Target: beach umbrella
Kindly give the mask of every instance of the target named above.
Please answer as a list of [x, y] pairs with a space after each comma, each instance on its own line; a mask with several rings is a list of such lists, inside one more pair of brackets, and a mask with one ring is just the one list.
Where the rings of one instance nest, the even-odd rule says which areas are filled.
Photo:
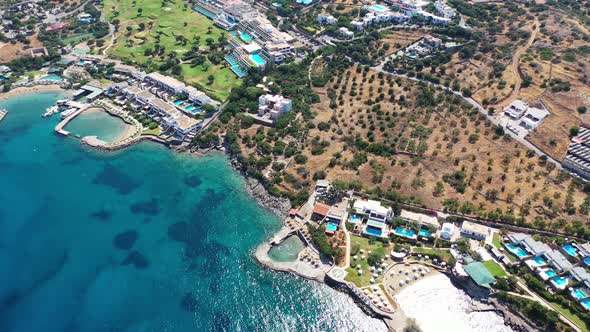
[[415, 272], [416, 271], [416, 267], [413, 267], [412, 270], [412, 272]]
[[379, 287], [375, 285], [372, 287], [373, 291], [377, 292], [379, 289]]
[[428, 260], [429, 258], [428, 254], [427, 256], [426, 254], [425, 259]]
[[376, 282], [375, 281], [375, 279], [371, 278], [370, 281], [372, 283]]
[[420, 254], [418, 254], [418, 258], [422, 258], [422, 255]]
[[358, 270], [358, 275], [362, 275], [364, 273], [360, 270]]
[[399, 283], [400, 287], [401, 286], [405, 283], [404, 282], [400, 280]]
[[370, 250], [369, 249], [367, 253], [370, 254], [373, 252]]
[[400, 270], [398, 271], [400, 275], [403, 274], [403, 270]]
[[414, 279], [418, 279], [418, 275], [416, 274], [414, 274]]
[[443, 267], [446, 266], [446, 262], [442, 262], [441, 264]]
[[363, 261], [365, 259], [365, 255], [362, 255], [361, 258]]
[[377, 274], [373, 274], [373, 278], [376, 278], [374, 279], [378, 278], [378, 275]]
[[408, 275], [409, 273], [409, 271], [406, 271], [404, 270], [405, 275]]
[[377, 269], [373, 266], [371, 266], [371, 271], [375, 271]]
[[357, 255], [354, 255], [353, 258], [355, 260], [359, 259], [358, 258]]
[[378, 308], [382, 308], [383, 307], [381, 303], [378, 303], [377, 306]]
[[381, 260], [382, 263], [386, 261], [385, 260], [383, 257]]
[[408, 283], [410, 282], [410, 278], [406, 278], [405, 282], [406, 280], [406, 283]]
[[359, 251], [362, 255], [364, 253], [364, 249], [360, 249]]
[[421, 272], [422, 276], [425, 276], [426, 273], [423, 271]]
[[394, 272], [392, 270], [390, 273], [391, 278], [392, 277], [394, 276]]
[[369, 294], [370, 292], [371, 291], [367, 288], [366, 288], [363, 290], [365, 294]]
[[377, 270], [379, 273], [383, 272], [383, 269], [382, 268], [378, 268]]

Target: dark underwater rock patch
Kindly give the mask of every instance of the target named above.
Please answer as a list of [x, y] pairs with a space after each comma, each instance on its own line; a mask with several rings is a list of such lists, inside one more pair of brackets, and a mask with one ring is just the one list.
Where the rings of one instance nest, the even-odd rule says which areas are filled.
[[152, 200], [147, 201], [143, 201], [137, 202], [131, 205], [130, 208], [131, 212], [135, 214], [143, 214], [153, 216], [157, 215], [160, 213], [160, 209], [158, 201], [154, 198], [150, 199]]
[[148, 267], [149, 266], [149, 262], [144, 255], [135, 250], [134, 250], [130, 252], [129, 253], [125, 259], [121, 264], [122, 265], [133, 265], [138, 269], [144, 269]]
[[113, 214], [111, 211], [103, 209], [96, 211], [89, 214], [90, 217], [96, 219], [103, 221], [106, 221], [111, 219]]
[[137, 231], [133, 230], [129, 230], [124, 232], [117, 234], [113, 240], [113, 244], [115, 248], [123, 250], [128, 250], [132, 248], [135, 242], [138, 238], [139, 236]]
[[116, 167], [115, 167], [110, 164], [108, 164], [103, 167], [102, 171], [97, 174], [94, 179], [94, 183], [108, 186], [112, 188], [122, 195], [126, 195], [130, 193], [136, 189], [140, 184], [135, 181], [129, 176], [125, 173], [121, 171]]
[[202, 185], [202, 181], [199, 176], [194, 175], [194, 176], [185, 177], [184, 180], [184, 182], [187, 186], [192, 187], [198, 187], [201, 183]]
[[191, 293], [189, 292], [190, 293], [185, 293], [182, 298], [180, 304], [182, 309], [188, 312], [193, 313], [197, 312], [198, 310], [199, 305], [198, 301], [195, 296]]

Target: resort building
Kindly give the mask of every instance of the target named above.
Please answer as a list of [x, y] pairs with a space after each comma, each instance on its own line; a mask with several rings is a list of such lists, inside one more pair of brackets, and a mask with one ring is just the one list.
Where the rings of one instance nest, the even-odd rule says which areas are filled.
[[150, 84], [154, 85], [159, 88], [167, 90], [171, 94], [178, 94], [182, 92], [185, 87], [184, 83], [181, 82], [172, 77], [166, 76], [161, 74], [157, 72], [152, 72], [146, 76], [144, 81]]
[[573, 266], [567, 259], [564, 255], [559, 252], [555, 250], [552, 250], [545, 253], [544, 256], [548, 259], [551, 266], [558, 271], [563, 272], [561, 271], [566, 271], [570, 270]]
[[590, 243], [586, 243], [582, 244], [573, 244], [577, 250], [580, 257], [582, 261], [586, 266], [590, 266]]
[[333, 25], [337, 23], [338, 21], [334, 16], [327, 14], [318, 14], [317, 19], [318, 24], [323, 25]]
[[580, 176], [585, 179], [590, 180], [590, 130], [581, 126], [579, 133], [576, 137], [572, 138], [565, 158], [562, 164], [564, 168]]
[[320, 221], [324, 219], [328, 214], [330, 210], [331, 207], [329, 205], [322, 203], [316, 203], [314, 206], [312, 213], [311, 219], [315, 221]]
[[401, 210], [400, 217], [404, 220], [410, 222], [416, 223], [420, 225], [433, 226], [437, 228], [440, 227], [437, 217], [429, 215], [413, 212], [405, 210]]
[[12, 76], [12, 72], [10, 68], [8, 66], [2, 65], [0, 67], [0, 82], [1, 82], [8, 79]]
[[528, 108], [528, 104], [525, 102], [521, 100], [514, 100], [510, 105], [505, 108], [504, 109], [504, 114], [509, 117], [513, 119], [520, 119], [524, 114]]
[[368, 218], [366, 225], [363, 229], [363, 233], [369, 235], [381, 237], [387, 237], [387, 227], [386, 222], [390, 221], [393, 216], [393, 210], [389, 207], [382, 206], [380, 202], [372, 200], [356, 200], [353, 205], [353, 208], [357, 214], [367, 216]]
[[535, 240], [531, 237], [528, 237], [524, 239], [519, 243], [523, 248], [523, 249], [533, 256], [538, 256], [543, 254], [549, 251], [552, 251], [550, 247], [544, 243]]
[[327, 180], [321, 179], [323, 180], [319, 180], [316, 182], [315, 191], [316, 196], [321, 196], [327, 193], [331, 185], [329, 181]]
[[583, 282], [587, 280], [590, 280], [590, 274], [585, 268], [580, 266], [577, 266], [572, 268], [569, 272], [573, 279], [578, 282]]
[[354, 35], [354, 33], [347, 28], [345, 27], [340, 27], [337, 31], [337, 33], [341, 36], [345, 38], [352, 38]]
[[86, 84], [74, 93], [73, 98], [73, 99], [77, 101], [92, 102], [96, 100], [99, 96], [103, 94], [104, 90], [102, 88], [98, 87], [88, 84]]
[[488, 294], [491, 289], [491, 285], [496, 281], [494, 277], [486, 267], [481, 262], [475, 261], [464, 266], [463, 268], [469, 277], [472, 284], [472, 286], [476, 286], [479, 290], [485, 292], [483, 293]]
[[286, 98], [280, 95], [275, 95], [267, 94], [259, 97], [259, 104], [258, 115], [262, 117], [268, 115], [272, 120], [276, 120], [282, 115], [288, 112], [292, 109], [292, 103], [291, 99]]
[[464, 221], [461, 227], [460, 234], [465, 237], [472, 238], [478, 240], [485, 240], [489, 234], [489, 227], [467, 221]]
[[434, 5], [436, 9], [443, 17], [447, 18], [451, 18], [455, 16], [456, 14], [456, 10], [448, 5], [445, 1], [441, 0], [437, 0], [434, 4]]
[[455, 230], [455, 225], [452, 223], [443, 223], [442, 228], [440, 234], [440, 238], [442, 238], [444, 240], [450, 241], [452, 238], [454, 234]]

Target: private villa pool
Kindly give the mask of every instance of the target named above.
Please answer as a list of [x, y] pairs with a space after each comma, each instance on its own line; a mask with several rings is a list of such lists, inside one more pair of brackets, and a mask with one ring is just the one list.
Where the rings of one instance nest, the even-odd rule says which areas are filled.
[[548, 279], [555, 276], [556, 275], [556, 271], [552, 269], [546, 269], [540, 272], [541, 277], [545, 277], [542, 279]]
[[258, 66], [262, 66], [265, 65], [266, 62], [265, 61], [260, 55], [259, 53], [254, 53], [250, 55], [250, 57]]
[[365, 233], [369, 234], [370, 235], [381, 237], [382, 235], [382, 230], [378, 228], [370, 226], [367, 226], [365, 229]]
[[243, 41], [248, 42], [252, 41], [252, 36], [251, 36], [246, 33], [243, 33], [243, 32], [239, 34], [240, 37]]
[[418, 234], [423, 237], [431, 237], [431, 232], [427, 229], [420, 229]]
[[587, 265], [590, 265], [590, 256], [585, 257], [583, 258], [583, 262]]
[[300, 4], [302, 4], [306, 5], [310, 4], [313, 0], [297, 0], [296, 2]]
[[280, 243], [278, 245], [272, 246], [268, 253], [269, 257], [275, 261], [280, 262], [291, 262], [296, 260], [300, 252], [304, 249], [304, 245], [300, 238], [296, 235], [291, 235]]
[[362, 220], [360, 216], [356, 214], [351, 214], [348, 219], [349, 222], [356, 223], [361, 221]]
[[183, 104], [185, 101], [186, 100], [181, 99], [177, 100], [173, 103], [178, 106], [179, 105]]
[[387, 9], [384, 7], [380, 5], [377, 4], [373, 5], [370, 7], [378, 11], [384, 11]]
[[574, 288], [571, 293], [573, 297], [579, 300], [584, 299], [588, 297], [588, 294], [581, 288]]
[[336, 231], [338, 227], [338, 225], [334, 223], [330, 222], [328, 222], [326, 228], [326, 230], [333, 231], [331, 232], [336, 232]]
[[400, 226], [395, 229], [395, 233], [398, 235], [404, 236], [410, 238], [414, 238], [415, 236], [415, 231], [412, 229]]
[[193, 111], [196, 107], [193, 105], [189, 105], [185, 107], [185, 110], [189, 111]]
[[537, 265], [542, 266], [540, 265], [545, 265], [547, 262], [545, 258], [541, 256], [535, 256], [533, 259]]
[[590, 310], [590, 298], [587, 298], [583, 300], [582, 299], [581, 303], [583, 307], [587, 310]]
[[578, 255], [577, 252], [576, 248], [571, 244], [567, 244], [563, 246], [562, 245], [563, 250], [567, 252], [570, 256], [572, 256], [576, 257]]
[[510, 243], [505, 246], [509, 249], [509, 250], [519, 258], [521, 258], [527, 256], [528, 256], [528, 254], [525, 250], [518, 246], [512, 243]]
[[567, 285], [569, 281], [569, 277], [559, 276], [557, 277], [555, 277], [550, 280], [553, 285], [560, 289], [564, 289]]

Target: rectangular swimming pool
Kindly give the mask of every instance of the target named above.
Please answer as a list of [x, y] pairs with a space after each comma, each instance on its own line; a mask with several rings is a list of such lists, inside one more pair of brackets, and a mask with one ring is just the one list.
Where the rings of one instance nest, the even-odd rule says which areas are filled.
[[240, 37], [243, 41], [248, 42], [252, 40], [253, 38], [249, 35], [246, 33], [240, 33]]
[[421, 236], [425, 237], [429, 237], [431, 236], [431, 232], [429, 230], [425, 229], [420, 229], [418, 234]]
[[583, 258], [583, 262], [587, 265], [590, 265], [590, 256], [585, 257]]
[[264, 59], [261, 57], [259, 53], [254, 53], [250, 55], [250, 57], [257, 65], [261, 66], [265, 64], [266, 63]]
[[381, 237], [382, 235], [382, 230], [371, 226], [367, 226], [365, 229], [365, 233], [376, 236]]
[[350, 221], [348, 222], [356, 223], [360, 221], [361, 221], [361, 217], [359, 215], [355, 214], [351, 214], [348, 219]]
[[405, 236], [411, 238], [415, 236], [415, 231], [412, 229], [407, 228], [400, 226], [395, 229], [395, 233], [399, 235]]
[[380, 5], [377, 4], [373, 5], [370, 7], [378, 11], [384, 11], [387, 9], [384, 7]]
[[590, 310], [590, 298], [587, 298], [583, 300], [582, 299], [581, 303], [584, 308], [588, 310]]
[[570, 255], [576, 257], [577, 255], [577, 251], [575, 247], [571, 244], [567, 244], [561, 247]]

